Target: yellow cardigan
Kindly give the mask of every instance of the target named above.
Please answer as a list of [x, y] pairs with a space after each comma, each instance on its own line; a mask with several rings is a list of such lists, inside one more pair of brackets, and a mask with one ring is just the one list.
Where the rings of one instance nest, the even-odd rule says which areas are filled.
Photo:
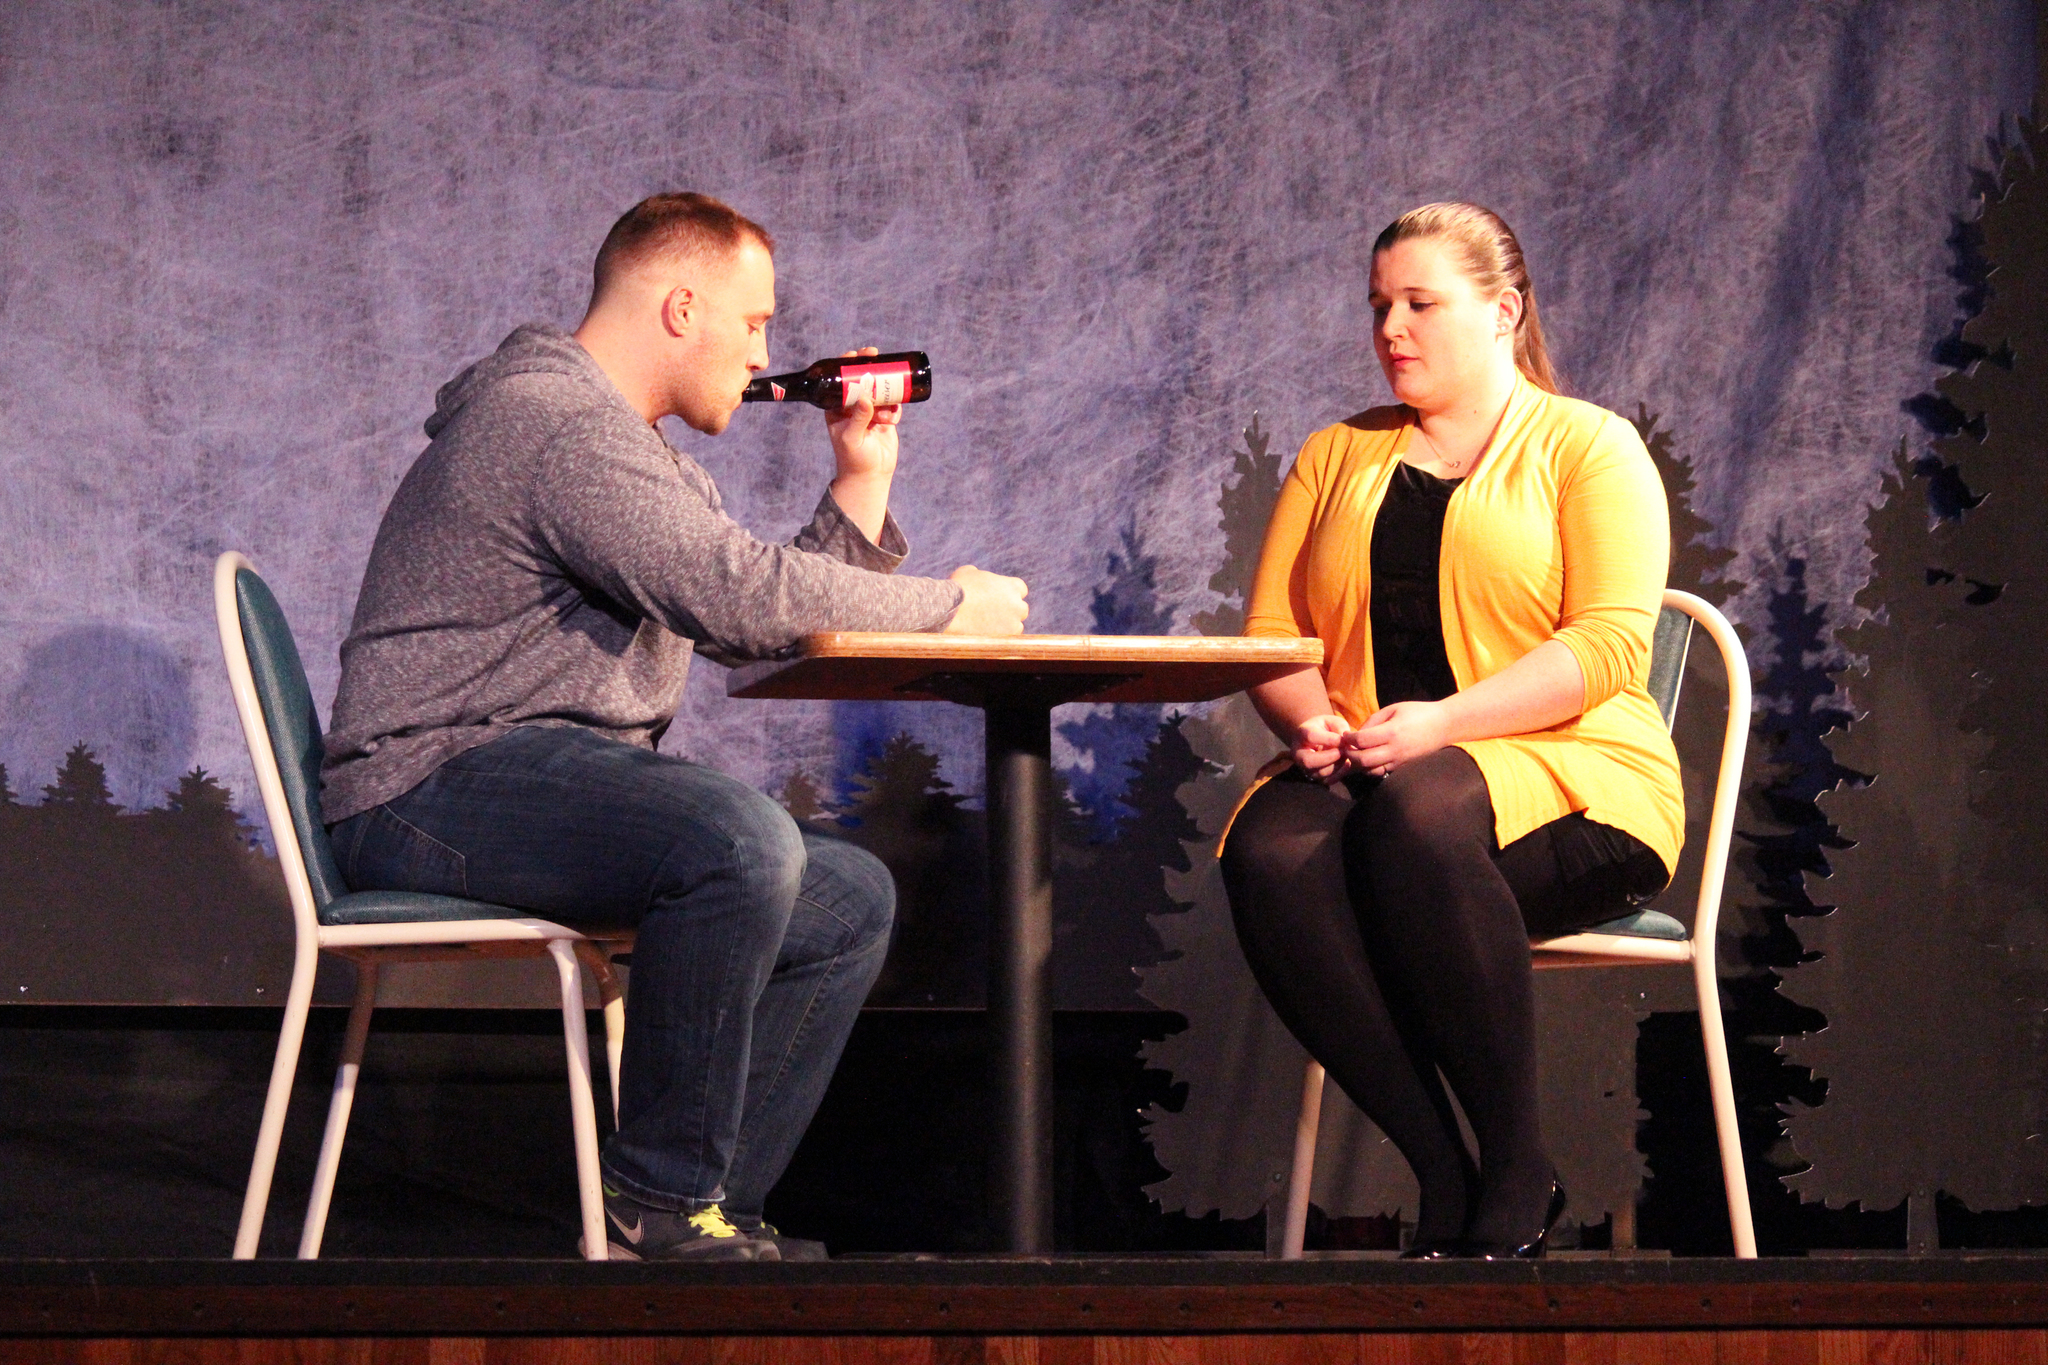
[[[1492, 675], [1551, 638], [1570, 648], [1584, 676], [1584, 713], [1541, 732], [1460, 743], [1480, 767], [1493, 802], [1500, 847], [1573, 810], [1632, 834], [1675, 868], [1684, 828], [1683, 798], [1673, 743], [1646, 688], [1652, 639], [1670, 559], [1667, 497], [1642, 441], [1630, 423], [1591, 404], [1547, 393], [1520, 379], [1485, 459], [1448, 500], [1438, 582], [1446, 651], [1459, 690]], [[1310, 437], [1285, 481], [1267, 533], [1247, 613], [1246, 636], [1319, 637], [1326, 647], [1323, 670], [1333, 706], [1355, 728], [1377, 710], [1370, 619], [1370, 531], [1391, 477], [1415, 430], [1409, 408], [1371, 409]]]

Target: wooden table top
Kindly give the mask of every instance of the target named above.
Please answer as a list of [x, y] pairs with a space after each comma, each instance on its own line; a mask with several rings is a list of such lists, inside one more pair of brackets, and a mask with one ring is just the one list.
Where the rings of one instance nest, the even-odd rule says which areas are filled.
[[994, 637], [939, 634], [834, 632], [805, 637], [793, 659], [745, 665], [728, 675], [728, 695], [747, 698], [862, 700], [961, 700], [983, 687], [1006, 683], [1027, 688], [1040, 679], [1049, 693], [1092, 702], [1195, 702], [1212, 700], [1322, 663], [1322, 644], [1315, 639], [1171, 636], [1026, 635]]

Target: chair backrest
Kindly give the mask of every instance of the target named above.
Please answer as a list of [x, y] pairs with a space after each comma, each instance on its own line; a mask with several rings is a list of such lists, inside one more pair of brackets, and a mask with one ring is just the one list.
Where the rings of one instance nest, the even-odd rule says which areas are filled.
[[1694, 622], [1691, 615], [1675, 606], [1665, 605], [1661, 609], [1655, 626], [1647, 690], [1659, 709], [1668, 730], [1674, 723]]
[[[1700, 890], [1692, 937], [1704, 971], [1710, 975], [1713, 969], [1713, 949], [1751, 718], [1751, 687], [1746, 654], [1732, 625], [1718, 609], [1697, 596], [1667, 588], [1653, 646], [1651, 693], [1665, 707], [1659, 688], [1659, 670], [1670, 656], [1669, 708], [1665, 709], [1666, 724], [1671, 724], [1693, 623], [1705, 631], [1720, 655], [1728, 691], [1728, 705], [1702, 861]], [[1688, 628], [1676, 646], [1667, 644], [1667, 628], [1673, 615], [1685, 617]], [[1673, 641], [1679, 641], [1679, 631], [1668, 631]]]
[[324, 743], [320, 723], [291, 630], [273, 594], [247, 558], [231, 552], [217, 560], [215, 579], [216, 609], [226, 663], [288, 887], [293, 891], [294, 908], [314, 915], [346, 892], [318, 807]]

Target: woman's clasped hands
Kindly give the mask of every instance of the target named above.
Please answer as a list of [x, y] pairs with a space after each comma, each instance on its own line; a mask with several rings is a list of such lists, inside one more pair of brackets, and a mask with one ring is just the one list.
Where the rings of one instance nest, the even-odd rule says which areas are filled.
[[1294, 761], [1309, 777], [1331, 784], [1353, 773], [1384, 776], [1403, 764], [1426, 756], [1450, 743], [1449, 717], [1442, 701], [1403, 701], [1380, 709], [1356, 730], [1348, 729], [1344, 717], [1330, 713], [1311, 717], [1297, 726], [1291, 753]]

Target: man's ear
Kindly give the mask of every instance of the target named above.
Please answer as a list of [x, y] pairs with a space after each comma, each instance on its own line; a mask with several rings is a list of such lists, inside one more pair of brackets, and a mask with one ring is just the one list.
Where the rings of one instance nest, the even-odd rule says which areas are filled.
[[680, 336], [685, 334], [694, 322], [696, 311], [696, 301], [693, 291], [686, 285], [677, 285], [664, 297], [661, 307], [661, 317], [664, 327], [673, 335]]

